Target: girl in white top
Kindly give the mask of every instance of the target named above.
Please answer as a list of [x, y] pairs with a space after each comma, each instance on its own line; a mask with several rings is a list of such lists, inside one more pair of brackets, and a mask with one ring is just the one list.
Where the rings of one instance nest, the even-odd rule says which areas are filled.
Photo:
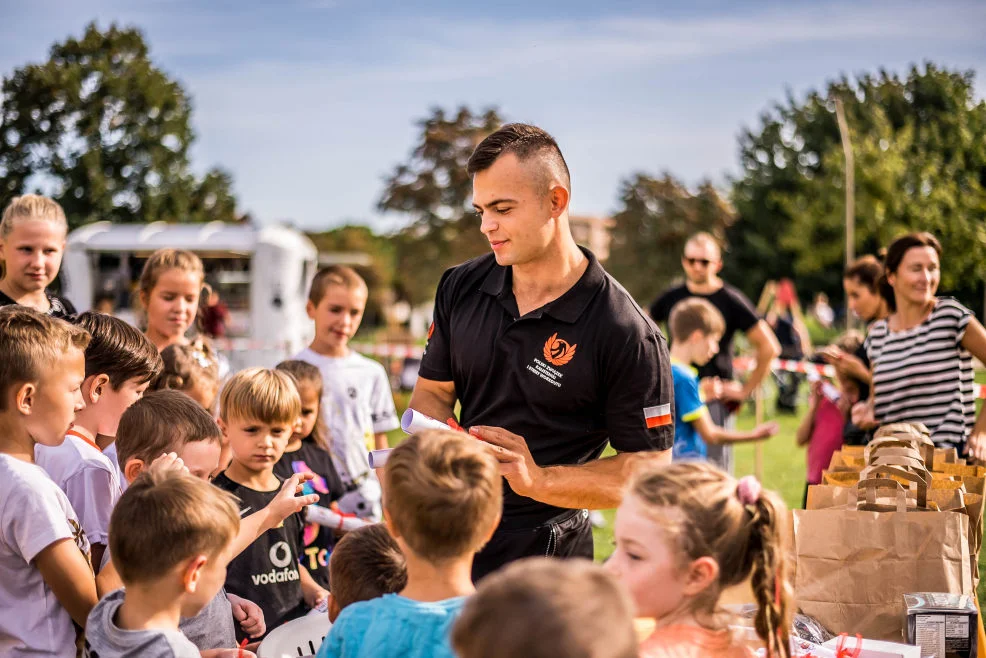
[[935, 297], [940, 280], [941, 245], [930, 233], [913, 233], [899, 238], [888, 248], [884, 275], [894, 294], [895, 309], [887, 318], [872, 324], [866, 343], [867, 355], [872, 365], [873, 393], [870, 404], [856, 415], [868, 423], [922, 422], [931, 430], [933, 440], [940, 446], [953, 446], [979, 459], [986, 459], [986, 417], [981, 413], [976, 419], [973, 389], [972, 357], [986, 361], [986, 331], [969, 310], [950, 297]]

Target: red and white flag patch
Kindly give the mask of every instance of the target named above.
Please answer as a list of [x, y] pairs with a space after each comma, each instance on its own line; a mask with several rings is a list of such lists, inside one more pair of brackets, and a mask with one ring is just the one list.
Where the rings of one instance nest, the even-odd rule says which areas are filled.
[[671, 414], [671, 404], [665, 404], [644, 408], [643, 412], [645, 418], [646, 428], [651, 429], [672, 424], [673, 420]]

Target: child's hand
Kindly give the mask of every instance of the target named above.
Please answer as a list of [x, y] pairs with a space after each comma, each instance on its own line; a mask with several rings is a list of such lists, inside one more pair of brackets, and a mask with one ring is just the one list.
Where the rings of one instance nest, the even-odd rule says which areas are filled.
[[257, 658], [256, 654], [246, 649], [232, 648], [222, 648], [220, 649], [216, 649], [206, 650], [201, 652], [201, 658]]
[[308, 505], [317, 503], [319, 499], [318, 494], [300, 495], [303, 490], [303, 483], [315, 478], [312, 473], [307, 472], [293, 475], [285, 481], [282, 487], [277, 495], [266, 508], [271, 526], [275, 526], [292, 514], [300, 512]]
[[713, 401], [718, 400], [722, 397], [723, 389], [722, 380], [718, 377], [705, 377], [700, 382], [700, 389], [706, 401]]
[[851, 419], [854, 425], [864, 430], [875, 428], [878, 424], [875, 419], [875, 414], [873, 406], [867, 401], [855, 404], [852, 408], [851, 415]]
[[189, 473], [188, 469], [184, 464], [183, 460], [174, 452], [163, 454], [154, 460], [147, 469], [149, 472], [160, 473], [175, 471]]
[[227, 592], [227, 597], [231, 604], [233, 617], [239, 624], [244, 633], [252, 638], [258, 637], [264, 634], [266, 630], [266, 626], [263, 611], [258, 605], [250, 601]]
[[317, 609], [321, 604], [326, 603], [329, 595], [328, 591], [316, 585], [313, 587], [303, 588], [303, 593], [304, 599], [309, 608], [313, 610]]
[[775, 422], [769, 422], [757, 426], [754, 430], [754, 434], [760, 439], [765, 439], [777, 434], [779, 430], [779, 425]]
[[810, 402], [813, 404], [817, 403], [823, 395], [823, 381], [820, 379], [811, 383], [810, 392]]

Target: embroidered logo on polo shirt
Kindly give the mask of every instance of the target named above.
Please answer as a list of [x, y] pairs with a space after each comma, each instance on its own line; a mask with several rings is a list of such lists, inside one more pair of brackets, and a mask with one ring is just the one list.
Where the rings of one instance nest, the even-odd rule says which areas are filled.
[[570, 362], [575, 355], [577, 346], [559, 338], [557, 332], [546, 341], [543, 350], [543, 354], [546, 361], [552, 365], [557, 366], [563, 366]]

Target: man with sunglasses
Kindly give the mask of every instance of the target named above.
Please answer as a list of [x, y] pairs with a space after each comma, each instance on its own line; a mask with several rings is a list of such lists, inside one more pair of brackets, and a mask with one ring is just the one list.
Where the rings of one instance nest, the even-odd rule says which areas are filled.
[[[732, 414], [744, 400], [748, 399], [770, 371], [770, 362], [780, 354], [780, 346], [772, 330], [757, 314], [749, 299], [738, 290], [724, 282], [718, 275], [722, 267], [720, 246], [712, 235], [702, 232], [691, 237], [686, 243], [682, 258], [682, 264], [686, 277], [685, 283], [670, 288], [661, 294], [651, 306], [650, 313], [655, 322], [666, 323], [674, 305], [688, 297], [700, 297], [706, 299], [721, 312], [725, 320], [725, 330], [721, 338], [718, 355], [698, 370], [711, 419], [719, 426], [726, 426], [732, 419]], [[737, 330], [744, 333], [756, 352], [756, 366], [743, 384], [733, 379], [732, 342]], [[731, 445], [711, 445], [707, 446], [709, 460], [728, 472], [733, 470]]]

